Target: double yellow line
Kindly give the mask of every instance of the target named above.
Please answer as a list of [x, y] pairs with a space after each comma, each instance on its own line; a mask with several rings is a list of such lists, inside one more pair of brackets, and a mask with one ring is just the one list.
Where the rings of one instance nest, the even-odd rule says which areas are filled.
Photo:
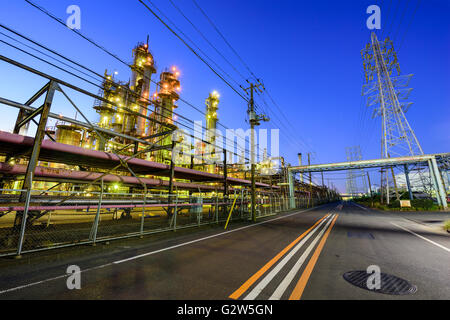
[[[257, 272], [245, 282], [242, 286], [228, 297], [232, 299], [238, 299], [260, 278], [292, 248], [320, 224], [325, 219], [330, 216], [330, 214], [326, 214], [311, 227], [292, 242], [281, 251]], [[297, 300], [301, 299], [302, 294], [317, 261], [327, 239], [339, 215], [337, 213], [328, 229], [322, 238], [314, 253], [304, 271], [290, 297], [289, 300]]]

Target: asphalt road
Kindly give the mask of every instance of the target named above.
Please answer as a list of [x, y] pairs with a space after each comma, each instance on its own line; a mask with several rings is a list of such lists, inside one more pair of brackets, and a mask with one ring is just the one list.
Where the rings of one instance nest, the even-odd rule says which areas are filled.
[[[217, 228], [193, 233], [179, 234], [157, 241], [141, 240], [134, 245], [125, 245], [99, 251], [85, 252], [69, 255], [54, 261], [31, 259], [25, 263], [3, 261], [0, 268], [0, 299], [172, 299], [183, 300], [212, 299], [279, 300], [294, 299], [450, 299], [450, 235], [436, 228], [436, 222], [450, 218], [448, 213], [425, 214], [421, 213], [397, 214], [369, 210], [350, 203], [337, 203], [310, 210], [298, 211], [250, 224], [234, 225], [227, 233]], [[418, 287], [416, 293], [409, 295], [388, 295], [358, 288], [344, 280], [343, 273], [355, 270], [364, 270], [373, 265], [378, 266], [382, 272], [399, 277]], [[81, 290], [71, 290], [67, 288], [67, 267], [75, 264], [81, 268]]]

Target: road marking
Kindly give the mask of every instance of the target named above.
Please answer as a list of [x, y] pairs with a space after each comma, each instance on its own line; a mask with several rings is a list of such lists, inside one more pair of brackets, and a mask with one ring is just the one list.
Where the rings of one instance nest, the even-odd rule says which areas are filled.
[[[278, 220], [287, 218], [301, 213], [305, 213], [322, 207], [326, 205], [322, 205], [317, 207], [295, 212], [295, 213], [272, 219], [261, 222], [224, 232], [218, 234], [188, 242], [173, 246], [151, 252], [142, 255], [136, 256], [126, 259], [109, 263], [92, 268], [81, 271], [83, 273], [97, 269], [103, 268], [114, 264], [118, 264], [133, 260], [150, 255], [180, 247], [198, 242], [227, 234], [260, 225]], [[67, 277], [67, 275], [66, 274], [51, 278], [50, 278], [35, 282], [0, 291], [0, 295], [10, 292], [15, 291], [37, 285]]]
[[287, 246], [251, 277], [238, 289], [234, 293], [229, 296], [229, 298], [237, 300], [243, 293], [247, 291], [252, 284], [253, 284], [269, 269], [286, 253], [312, 230], [322, 221], [329, 215], [327, 214], [320, 219], [310, 228], [301, 235]]
[[408, 232], [430, 243], [440, 248], [446, 250], [444, 251], [450, 252], [450, 249], [431, 240], [416, 233], [408, 229], [397, 224], [393, 222], [390, 223]]
[[263, 290], [274, 278], [281, 270], [292, 258], [301, 248], [317, 230], [319, 230], [329, 217], [328, 215], [325, 219], [320, 222], [318, 226], [313, 229], [308, 235], [289, 252], [255, 287], [250, 292], [243, 300], [255, 300], [257, 297]]
[[[51, 278], [50, 278], [32, 283], [8, 289], [1, 291], [0, 290], [0, 295], [3, 294], [23, 289], [40, 284], [41, 284], [52, 281], [61, 279], [66, 278], [70, 275], [69, 274], [66, 274]], [[89, 268], [81, 271], [80, 273], [83, 273], [99, 269], [112, 265], [112, 263], [108, 263], [108, 264], [101, 265], [96, 267]]]
[[287, 275], [279, 285], [275, 291], [269, 299], [270, 300], [280, 300], [287, 289], [306, 260], [322, 236], [328, 228], [332, 220], [333, 216], [322, 229], [319, 233], [314, 239]]
[[56, 280], [67, 277], [67, 275], [61, 275], [63, 276], [59, 276], [52, 278], [28, 284], [13, 288], [0, 291], [0, 294], [4, 294], [10, 292], [16, 291], [22, 289], [23, 289], [36, 285], [44, 283], [49, 281]]
[[352, 204], [366, 211], [368, 211], [368, 209], [364, 207], [363, 207], [360, 205], [356, 203], [352, 202], [351, 201]]
[[278, 220], [283, 219], [306, 212], [310, 211], [318, 208], [311, 208], [306, 210], [305, 210], [288, 215], [265, 221], [246, 226], [228, 231], [220, 233], [206, 237], [194, 240], [180, 244], [161, 249], [150, 252], [135, 256], [125, 259], [113, 262], [115, 264], [119, 264], [142, 258], [148, 256], [152, 255], [177, 248], [188, 245], [206, 240], [224, 235], [235, 232], [243, 230], [249, 228], [264, 224]]
[[311, 274], [330, 233], [336, 222], [339, 216], [340, 215], [336, 215], [332, 223], [323, 237], [315, 251], [304, 271], [301, 277], [293, 291], [290, 296], [289, 300], [300, 300], [302, 296]]

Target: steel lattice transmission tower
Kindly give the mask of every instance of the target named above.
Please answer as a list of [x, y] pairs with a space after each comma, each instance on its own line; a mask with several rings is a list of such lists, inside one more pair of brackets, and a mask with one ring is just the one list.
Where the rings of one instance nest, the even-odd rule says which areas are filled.
[[[361, 52], [364, 62], [364, 66], [366, 83], [363, 87], [363, 95], [367, 95], [367, 106], [374, 106], [373, 117], [381, 117], [382, 121], [381, 156], [383, 158], [420, 155], [424, 154], [421, 146], [405, 115], [412, 103], [407, 101], [412, 89], [407, 87], [413, 75], [402, 75], [393, 42], [387, 37], [384, 42], [379, 42], [375, 34], [376, 33], [372, 33], [371, 38], [372, 42], [368, 44]], [[382, 170], [382, 183], [386, 188], [389, 202], [389, 184], [388, 169], [384, 173]], [[395, 177], [391, 169], [393, 182], [395, 185]]]
[[[357, 190], [356, 181], [354, 173], [354, 170], [351, 169], [347, 171], [346, 188], [347, 194], [349, 194], [353, 197], [357, 194]], [[352, 149], [350, 148], [346, 148], [347, 161], [352, 161]]]
[[[361, 187], [362, 185], [363, 193], [367, 193], [367, 187], [365, 179], [365, 174], [364, 169], [360, 169], [360, 176], [356, 175], [354, 170], [351, 169], [347, 171], [347, 181], [346, 185], [347, 193], [353, 196], [359, 193], [360, 191], [356, 178], [360, 177], [362, 182]], [[362, 155], [360, 146], [350, 147], [346, 148], [347, 161], [351, 162], [354, 161], [358, 161], [362, 160]]]

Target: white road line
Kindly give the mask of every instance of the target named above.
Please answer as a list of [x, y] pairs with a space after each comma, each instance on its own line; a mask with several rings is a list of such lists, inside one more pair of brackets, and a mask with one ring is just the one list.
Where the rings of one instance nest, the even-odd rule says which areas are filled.
[[368, 209], [357, 204], [353, 202], [352, 203], [352, 204], [366, 211], [368, 211]]
[[316, 245], [330, 225], [335, 215], [333, 215], [329, 220], [325, 227], [324, 227], [311, 243], [296, 263], [287, 275], [283, 280], [269, 299], [270, 300], [280, 300], [286, 290], [293, 280], [307, 258]]
[[[261, 222], [247, 226], [235, 229], [225, 232], [195, 240], [154, 251], [144, 254], [136, 256], [130, 258], [109, 263], [80, 271], [83, 273], [94, 270], [106, 267], [114, 264], [118, 264], [141, 258], [147, 256], [184, 246], [223, 235], [253, 227], [260, 225], [278, 220], [287, 218], [292, 216], [318, 209], [325, 205], [318, 207], [296, 212], [291, 214]], [[4, 290], [0, 290], [0, 295], [3, 294], [27, 288], [33, 286], [56, 280], [61, 279], [68, 276], [65, 274], [56, 277], [50, 278], [35, 282]]]
[[16, 291], [22, 289], [23, 289], [36, 285], [44, 283], [49, 281], [56, 280], [67, 277], [67, 275], [64, 275], [60, 276], [36, 282], [28, 284], [13, 288], [0, 291], [0, 294], [4, 294], [10, 292]]
[[[16, 291], [22, 289], [23, 289], [40, 284], [41, 284], [52, 281], [57, 280], [68, 277], [69, 275], [70, 274], [66, 274], [51, 278], [50, 278], [32, 283], [1, 291], [0, 290], [0, 295], [3, 294], [10, 292]], [[81, 271], [80, 273], [84, 273], [95, 270], [99, 269], [112, 265], [112, 263], [108, 263], [108, 264], [101, 265], [96, 267], [89, 268]]]
[[397, 224], [393, 222], [390, 223], [408, 232], [430, 243], [440, 248], [446, 250], [444, 251], [450, 252], [450, 249], [431, 240], [416, 233], [408, 229]]
[[329, 215], [318, 225], [299, 243], [273, 268], [243, 300], [255, 300], [257, 297], [263, 290], [273, 279], [281, 270], [301, 248], [308, 240], [328, 219], [331, 221], [330, 215]]
[[169, 247], [154, 251], [139, 255], [122, 260], [116, 261], [112, 263], [118, 264], [134, 260], [166, 251], [181, 247], [206, 240], [224, 235], [235, 232], [243, 230], [249, 228], [264, 224], [296, 215], [302, 213], [310, 211], [316, 208], [311, 208], [306, 210], [281, 217], [265, 221], [247, 226], [235, 229], [210, 236], [198, 239], [180, 244]]

